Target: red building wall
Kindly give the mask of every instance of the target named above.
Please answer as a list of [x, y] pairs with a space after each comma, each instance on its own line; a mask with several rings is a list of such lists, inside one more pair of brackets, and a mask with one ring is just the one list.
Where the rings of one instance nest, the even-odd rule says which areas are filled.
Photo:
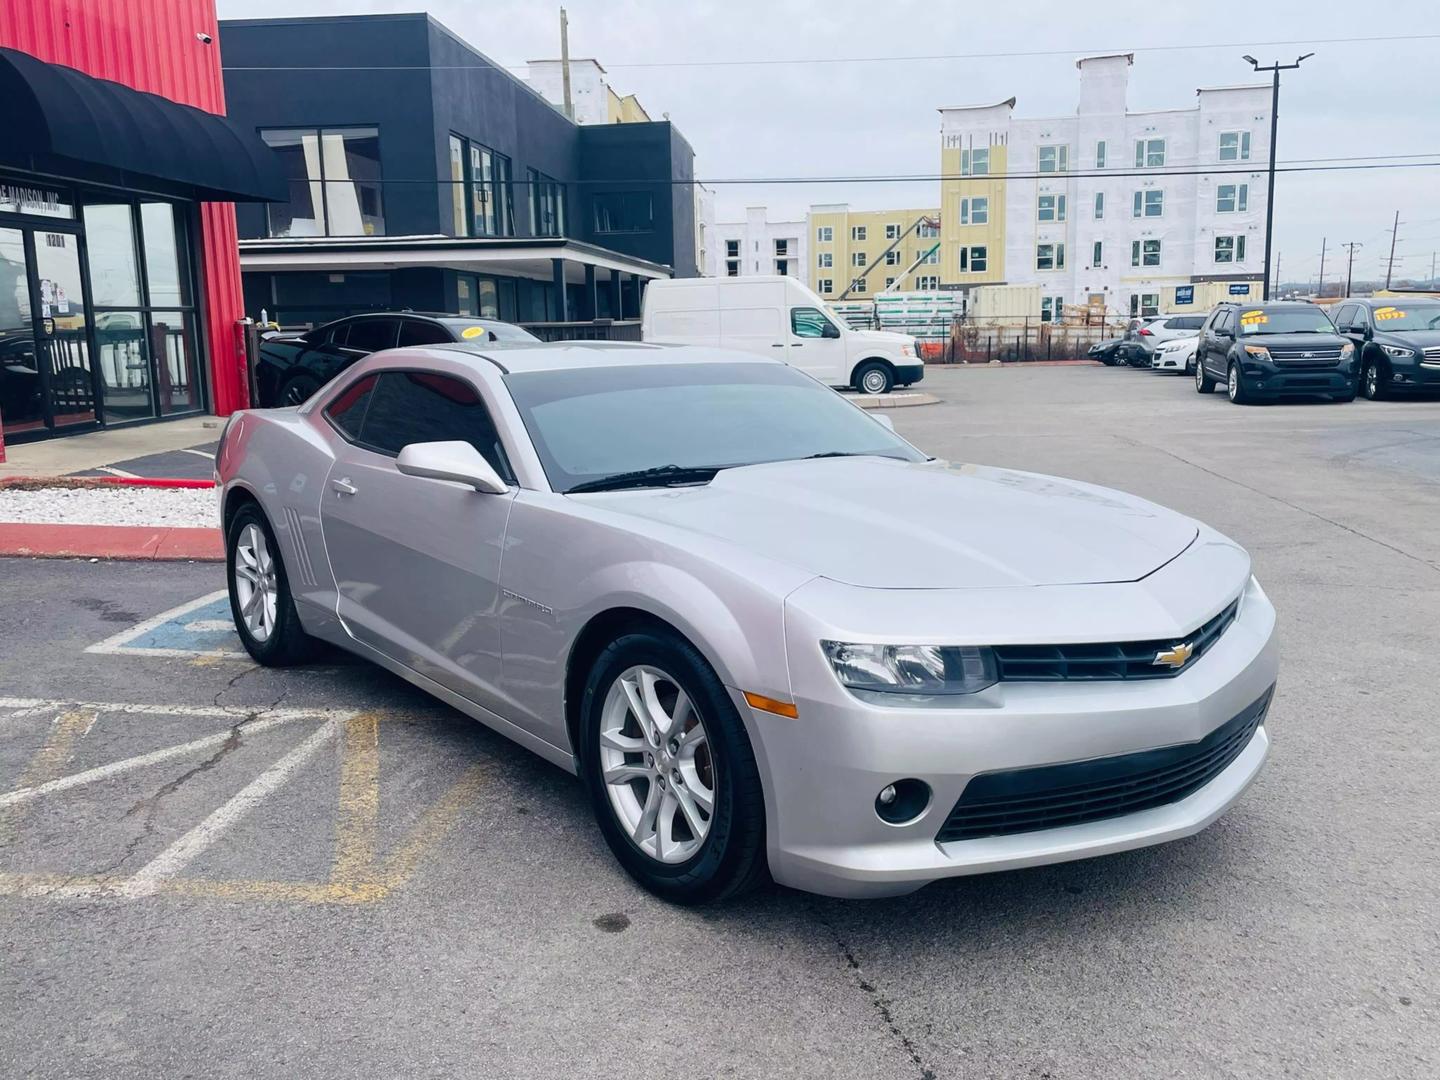
[[[215, 0], [0, 0], [0, 46], [15, 48], [48, 62], [70, 66], [90, 74], [223, 115], [225, 111]], [[201, 204], [201, 298], [208, 328], [213, 405], [222, 416], [249, 403], [242, 342], [235, 323], [244, 315], [234, 209], [229, 203]], [[208, 46], [196, 36], [203, 33], [212, 39]]]

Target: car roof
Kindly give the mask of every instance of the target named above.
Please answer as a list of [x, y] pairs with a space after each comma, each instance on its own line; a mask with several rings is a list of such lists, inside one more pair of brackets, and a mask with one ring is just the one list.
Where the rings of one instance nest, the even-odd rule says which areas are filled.
[[1387, 307], [1402, 303], [1409, 305], [1427, 305], [1440, 304], [1440, 297], [1425, 295], [1407, 296], [1350, 298], [1340, 301], [1340, 303], [1356, 303], [1371, 307]]
[[747, 353], [704, 346], [672, 345], [615, 341], [572, 341], [568, 342], [507, 343], [502, 349], [490, 344], [459, 342], [405, 348], [407, 352], [436, 353], [454, 361], [457, 353], [474, 357], [475, 367], [487, 362], [507, 373], [564, 370], [583, 368], [678, 364], [728, 363], [776, 364], [780, 361]]

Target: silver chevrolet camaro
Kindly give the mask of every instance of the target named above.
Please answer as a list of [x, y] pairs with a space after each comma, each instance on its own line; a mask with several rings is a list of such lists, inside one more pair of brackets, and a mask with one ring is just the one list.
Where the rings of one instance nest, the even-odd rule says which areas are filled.
[[233, 618], [246, 648], [261, 664], [296, 664], [326, 641], [370, 659], [584, 779], [601, 831], [623, 867], [652, 892], [685, 904], [724, 899], [763, 879], [834, 896], [893, 896], [945, 877], [1107, 854], [1191, 835], [1221, 815], [1259, 772], [1270, 744], [1264, 723], [1278, 671], [1274, 612], [1241, 547], [1200, 523], [1132, 496], [1069, 480], [930, 458], [880, 421], [788, 365], [716, 349], [574, 343], [484, 350], [462, 345], [384, 351], [355, 364], [298, 409], [238, 412], [224, 431], [217, 462]]

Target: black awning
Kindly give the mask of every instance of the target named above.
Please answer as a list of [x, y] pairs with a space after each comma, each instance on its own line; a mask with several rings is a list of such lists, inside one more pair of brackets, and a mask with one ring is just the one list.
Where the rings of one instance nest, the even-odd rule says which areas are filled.
[[95, 78], [70, 67], [47, 63], [23, 52], [0, 47], [0, 97], [6, 116], [0, 145], [7, 159], [51, 166], [59, 159], [122, 174], [128, 186], [142, 186], [142, 179], [158, 180], [165, 191], [182, 190], [201, 201], [285, 201], [288, 189], [277, 155], [255, 135], [236, 126], [229, 119], [112, 81]]

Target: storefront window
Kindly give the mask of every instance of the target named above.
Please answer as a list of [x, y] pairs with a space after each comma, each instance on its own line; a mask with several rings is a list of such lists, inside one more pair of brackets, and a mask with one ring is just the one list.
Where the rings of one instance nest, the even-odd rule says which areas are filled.
[[193, 341], [193, 317], [184, 311], [157, 311], [151, 313], [149, 341], [151, 353], [156, 357], [157, 395], [161, 414], [192, 411], [201, 407], [201, 401], [196, 354]]
[[24, 233], [17, 229], [0, 228], [0, 419], [11, 434], [44, 427], [43, 395], [39, 377]]
[[73, 219], [75, 215], [74, 202], [68, 193], [43, 186], [12, 182], [0, 182], [0, 212], [20, 214], [29, 216]]
[[94, 304], [98, 307], [131, 307], [140, 304], [139, 277], [131, 205], [127, 203], [96, 203], [85, 205], [83, 212]]
[[112, 423], [155, 416], [152, 400], [149, 356], [140, 311], [112, 311], [97, 312], [95, 322], [95, 336], [101, 380], [104, 420]]
[[34, 238], [36, 271], [39, 281], [41, 305], [41, 325], [39, 340], [48, 368], [46, 373], [52, 425], [56, 427], [93, 422], [97, 419], [91, 370], [86, 309], [80, 262], [78, 236], [72, 233], [36, 231]]
[[478, 283], [478, 316], [484, 318], [499, 318], [498, 300], [496, 282], [489, 278], [479, 278]]
[[148, 286], [148, 302], [153, 306], [185, 303], [187, 299], [182, 292], [183, 279], [173, 205], [161, 202], [147, 202], [140, 205], [141, 228]]
[[378, 127], [331, 129], [273, 129], [260, 132], [263, 139], [279, 156], [289, 184], [289, 201], [268, 206], [270, 236], [335, 236], [384, 235]]

